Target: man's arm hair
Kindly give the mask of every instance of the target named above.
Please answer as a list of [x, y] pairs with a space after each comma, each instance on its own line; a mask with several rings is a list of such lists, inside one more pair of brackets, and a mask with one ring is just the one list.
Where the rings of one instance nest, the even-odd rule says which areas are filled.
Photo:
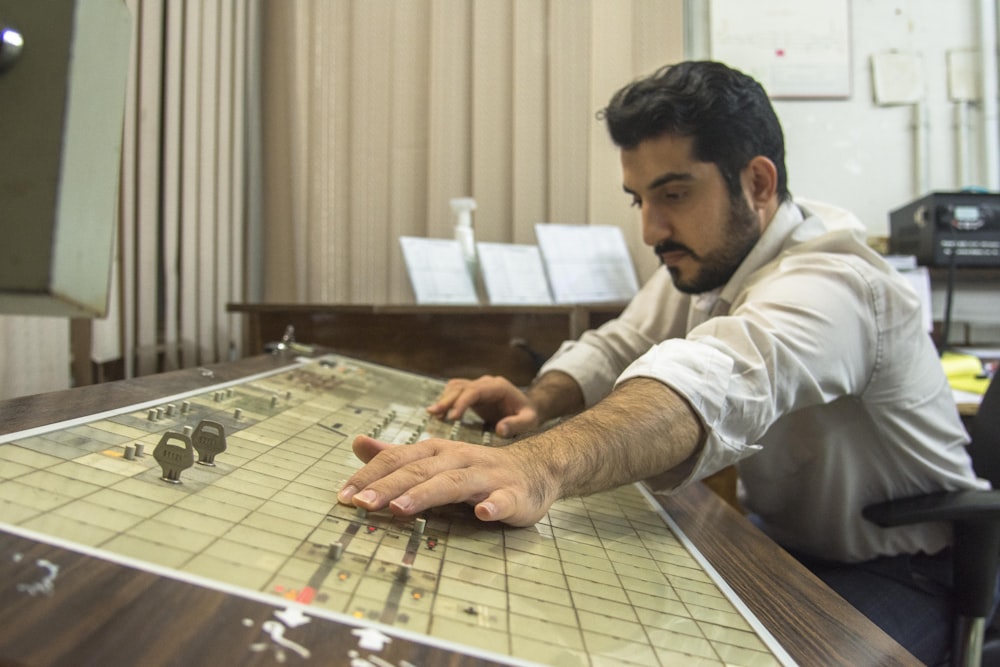
[[684, 398], [666, 385], [648, 378], [636, 378], [623, 383], [607, 397], [593, 407], [530, 439], [536, 452], [536, 463], [548, 468], [546, 476], [560, 485], [559, 497], [566, 498], [602, 491], [624, 484], [655, 477], [675, 468], [696, 456], [707, 438], [701, 420]]
[[569, 375], [561, 371], [549, 371], [538, 377], [526, 391], [526, 395], [537, 413], [542, 424], [554, 419], [578, 413], [585, 407], [585, 401], [582, 389], [576, 381]]

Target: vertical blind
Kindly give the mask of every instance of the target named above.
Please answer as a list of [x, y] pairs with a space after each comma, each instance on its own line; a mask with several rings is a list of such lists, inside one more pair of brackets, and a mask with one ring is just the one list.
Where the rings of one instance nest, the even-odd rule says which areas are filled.
[[[93, 323], [93, 361], [123, 360], [126, 377], [218, 361], [258, 350], [239, 350], [240, 321], [224, 307], [238, 301], [373, 303], [407, 303], [413, 298], [398, 242], [399, 235], [451, 237], [449, 198], [475, 196], [478, 240], [534, 244], [534, 223], [548, 222], [621, 225], [642, 279], [655, 268], [655, 258], [642, 247], [638, 225], [621, 192], [617, 154], [595, 114], [622, 83], [683, 56], [683, 0], [126, 0], [134, 25], [122, 165], [120, 230], [109, 317]], [[68, 383], [68, 328], [65, 321], [0, 317], [0, 391], [9, 396], [60, 388]]]
[[95, 359], [124, 357], [126, 377], [223, 360], [238, 353], [239, 321], [224, 311], [227, 302], [244, 300], [245, 229], [255, 214], [251, 144], [253, 140], [253, 79], [257, 74], [253, 53], [257, 46], [257, 3], [240, 0], [127, 0], [135, 22], [123, 151], [119, 253], [115, 278], [120, 298], [118, 313], [95, 326]]
[[472, 196], [478, 201], [473, 223], [480, 241], [535, 243], [534, 224], [547, 222], [621, 225], [642, 278], [655, 268], [655, 258], [642, 248], [638, 225], [621, 192], [618, 157], [595, 114], [624, 82], [683, 56], [682, 0], [511, 0], [492, 2], [465, 0], [342, 0], [337, 2], [269, 0], [261, 8], [268, 35], [262, 47], [263, 181], [263, 242], [260, 296], [271, 302], [405, 303], [413, 300], [398, 240], [399, 236], [451, 237], [450, 198]]

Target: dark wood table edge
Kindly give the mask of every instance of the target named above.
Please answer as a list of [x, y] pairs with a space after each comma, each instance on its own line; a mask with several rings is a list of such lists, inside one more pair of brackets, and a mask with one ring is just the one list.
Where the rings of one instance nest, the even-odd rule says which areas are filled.
[[693, 484], [673, 495], [655, 495], [656, 499], [680, 529], [760, 622], [797, 663], [804, 665], [827, 664], [862, 665], [921, 665], [916, 658], [815, 576], [744, 517], [701, 484]]

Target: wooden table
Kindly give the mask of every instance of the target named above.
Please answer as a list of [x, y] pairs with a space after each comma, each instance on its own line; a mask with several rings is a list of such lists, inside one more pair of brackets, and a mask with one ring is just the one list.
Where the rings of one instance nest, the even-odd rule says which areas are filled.
[[320, 345], [345, 355], [401, 369], [439, 377], [478, 377], [484, 374], [499, 374], [522, 386], [529, 384], [542, 362], [554, 353], [563, 341], [576, 338], [587, 329], [596, 327], [618, 315], [625, 304], [546, 306], [437, 306], [391, 305], [279, 304], [227, 304], [227, 311], [244, 314], [243, 349], [247, 356], [262, 352], [266, 343], [280, 341], [287, 327], [293, 325], [297, 342]]
[[[82, 665], [86, 664], [275, 664], [274, 654], [263, 651], [248, 658], [246, 643], [232, 642], [233, 619], [242, 619], [244, 626], [260, 628], [276, 607], [254, 594], [217, 590], [104, 560], [0, 530], [0, 567], [8, 567], [16, 559], [58, 559], [63, 565], [59, 595], [30, 597], [16, 590], [12, 579], [0, 580], [0, 664]], [[911, 655], [830, 590], [740, 515], [701, 485], [695, 485], [661, 503], [681, 529], [784, 648], [799, 664], [901, 665], [918, 664]], [[195, 389], [285, 365], [290, 359], [275, 354], [202, 369], [191, 369], [0, 402], [0, 433], [9, 433]], [[333, 619], [314, 617], [307, 630], [312, 664], [346, 664], [344, 645], [354, 645], [353, 628]], [[397, 638], [378, 655], [396, 665], [403, 660], [422, 665], [490, 665], [491, 661], [425, 645], [417, 638]]]

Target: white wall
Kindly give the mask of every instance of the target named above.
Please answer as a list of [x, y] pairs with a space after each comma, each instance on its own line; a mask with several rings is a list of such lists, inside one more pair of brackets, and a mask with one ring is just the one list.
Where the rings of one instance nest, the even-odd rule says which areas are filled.
[[[982, 185], [983, 166], [973, 159], [969, 183], [959, 183], [956, 157], [955, 106], [948, 98], [947, 53], [952, 50], [978, 48], [978, 2], [974, 0], [850, 0], [852, 95], [847, 99], [825, 100], [776, 100], [774, 105], [785, 130], [789, 186], [794, 195], [827, 201], [852, 210], [867, 224], [873, 236], [888, 234], [888, 212], [926, 193], [916, 191], [914, 155], [913, 108], [876, 106], [872, 92], [871, 55], [893, 50], [918, 53], [922, 59], [928, 116], [929, 145], [928, 192]], [[689, 0], [689, 58], [709, 57], [708, 1]], [[973, 146], [978, 136], [979, 109], [971, 112]]]
[[[998, 184], [990, 184], [983, 146], [983, 116], [980, 102], [968, 106], [966, 156], [960, 159], [956, 104], [949, 99], [948, 52], [972, 50], [978, 78], [980, 0], [848, 0], [852, 89], [848, 99], [773, 101], [785, 132], [789, 186], [793, 195], [827, 201], [852, 210], [867, 224], [871, 236], [887, 236], [889, 212], [929, 192], [978, 187], [996, 191]], [[921, 61], [925, 96], [926, 164], [918, 165], [915, 137], [916, 115], [912, 106], [877, 106], [873, 92], [872, 56], [892, 51], [917, 54]], [[949, 339], [987, 345], [1000, 341], [996, 286], [966, 282], [957, 285], [953, 306], [953, 329]], [[687, 0], [686, 55], [690, 58], [710, 58], [709, 0]], [[935, 282], [932, 291], [932, 315], [938, 321], [944, 319], [945, 286]]]

